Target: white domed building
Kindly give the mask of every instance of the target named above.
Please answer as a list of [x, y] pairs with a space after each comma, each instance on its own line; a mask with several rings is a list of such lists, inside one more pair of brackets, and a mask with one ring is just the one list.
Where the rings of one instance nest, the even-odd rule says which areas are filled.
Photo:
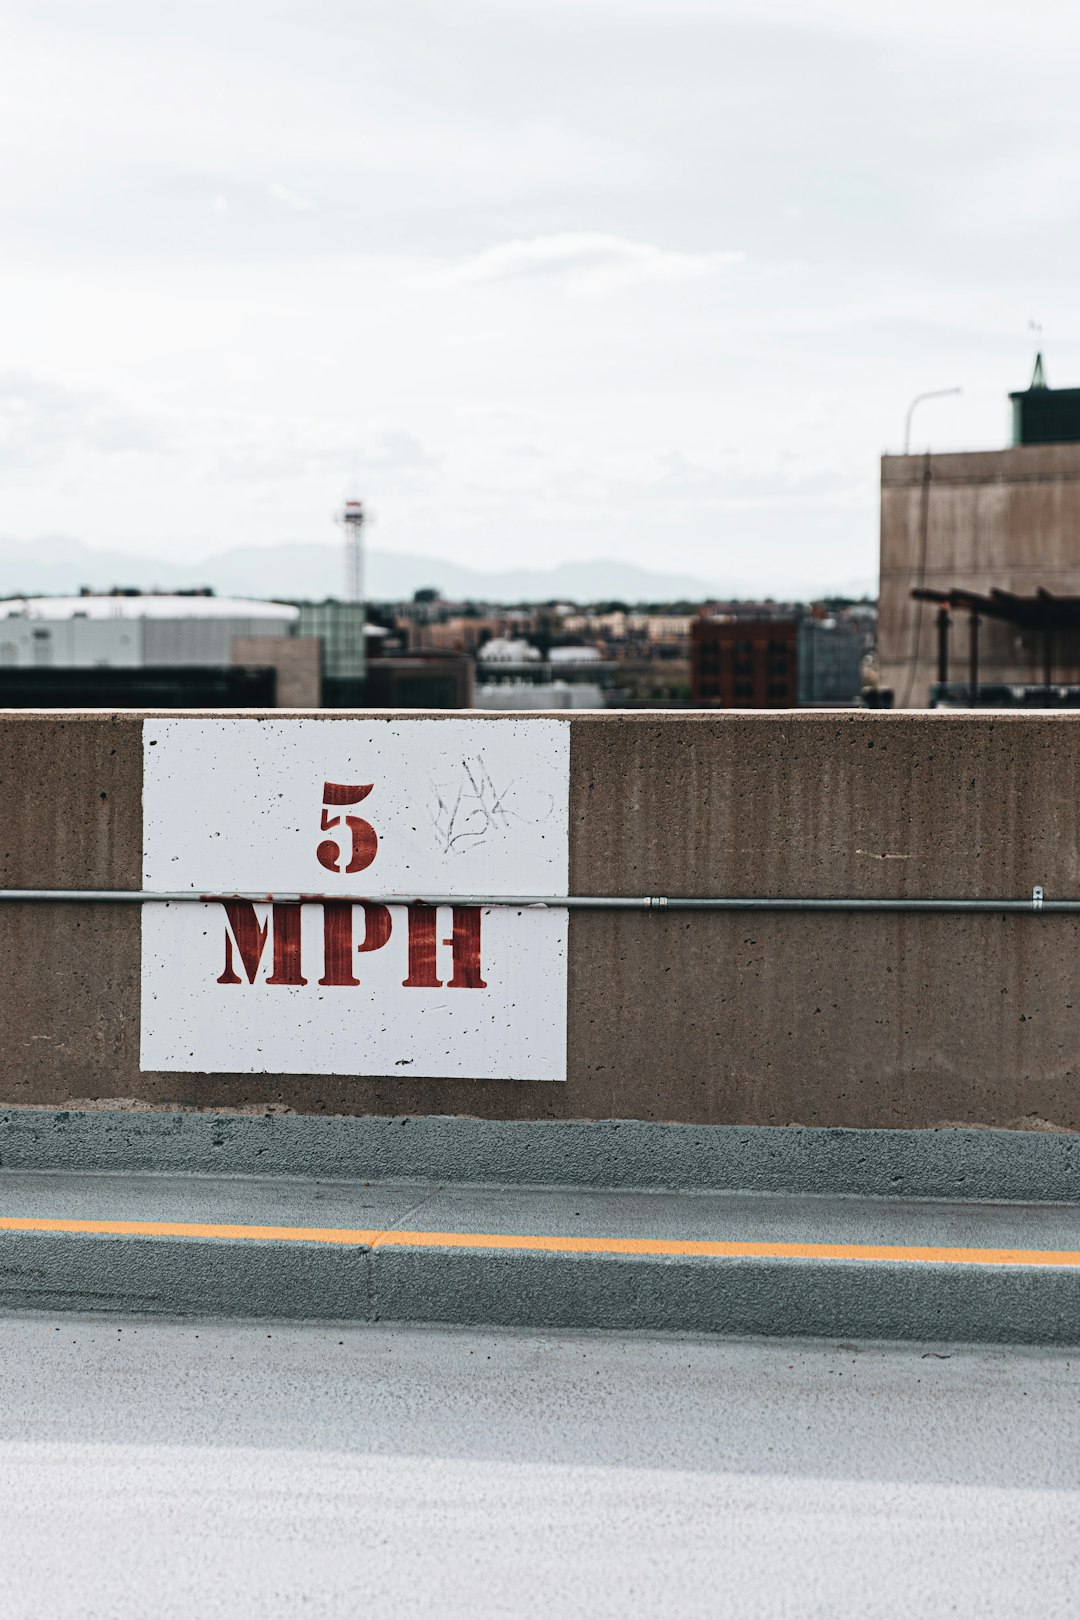
[[300, 612], [297, 606], [257, 600], [218, 597], [202, 592], [170, 594], [117, 592], [66, 597], [28, 597], [0, 600], [0, 667], [133, 668], [230, 665], [233, 661], [234, 641], [240, 638], [295, 635]]

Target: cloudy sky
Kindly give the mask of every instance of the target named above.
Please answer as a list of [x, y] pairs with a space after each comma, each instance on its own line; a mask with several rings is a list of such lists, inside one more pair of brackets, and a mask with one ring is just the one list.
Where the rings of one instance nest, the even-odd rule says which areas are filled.
[[843, 0], [192, 0], [0, 0], [0, 534], [23, 541], [54, 533], [180, 559], [246, 544], [331, 539], [333, 509], [354, 485], [377, 515], [374, 544], [489, 567], [607, 556], [704, 577], [727, 589], [791, 595], [872, 583], [877, 565], [877, 456], [901, 444], [906, 404], [919, 390], [963, 384], [964, 395], [919, 408], [916, 446], [995, 447], [1007, 438], [1006, 391], [1026, 384], [1039, 320], [1051, 384], [1079, 383], [1080, 36], [1065, 0], [909, 0], [903, 8]]

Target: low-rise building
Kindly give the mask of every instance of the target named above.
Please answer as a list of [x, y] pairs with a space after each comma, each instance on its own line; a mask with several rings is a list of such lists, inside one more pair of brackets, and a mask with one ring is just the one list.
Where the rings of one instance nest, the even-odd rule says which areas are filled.
[[67, 597], [15, 598], [0, 602], [0, 707], [287, 707], [291, 708], [466, 707], [473, 701], [472, 659], [461, 654], [365, 657], [365, 641], [377, 647], [387, 638], [384, 628], [366, 625], [364, 604], [336, 601], [286, 603], [216, 597], [209, 591], [166, 593], [118, 591]]
[[207, 591], [156, 593], [118, 591], [106, 594], [85, 592], [76, 597], [25, 597], [0, 600], [0, 668], [147, 668], [230, 665], [236, 637], [281, 637], [297, 633], [301, 611], [293, 605], [249, 599], [220, 598]]
[[863, 641], [860, 631], [833, 618], [778, 613], [763, 617], [744, 617], [734, 613], [710, 614], [704, 611], [692, 624], [691, 700], [696, 706], [727, 708], [778, 708], [856, 703], [861, 693]]

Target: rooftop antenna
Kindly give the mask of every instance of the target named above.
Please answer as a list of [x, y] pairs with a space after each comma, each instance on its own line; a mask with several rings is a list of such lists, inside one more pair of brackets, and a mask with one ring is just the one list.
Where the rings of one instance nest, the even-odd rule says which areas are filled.
[[362, 503], [359, 499], [347, 499], [338, 519], [345, 531], [345, 600], [352, 603], [363, 603], [364, 597], [362, 531], [367, 518]]
[[1043, 329], [1042, 323], [1029, 318], [1028, 325], [1029, 330], [1035, 334], [1039, 347], [1036, 356], [1032, 378], [1028, 388], [1032, 389], [1048, 387], [1042, 355], [1042, 335]]

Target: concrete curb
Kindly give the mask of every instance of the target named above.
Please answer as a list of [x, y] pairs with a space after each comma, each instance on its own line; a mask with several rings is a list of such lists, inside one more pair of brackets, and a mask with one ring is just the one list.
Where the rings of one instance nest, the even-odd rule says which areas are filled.
[[876, 1262], [752, 1260], [660, 1260], [620, 1257], [455, 1253], [433, 1257], [426, 1251], [399, 1249], [374, 1255], [374, 1296], [379, 1314], [389, 1320], [531, 1327], [678, 1331], [743, 1336], [1050, 1344], [1080, 1344], [1080, 1278], [1043, 1268], [1019, 1272], [1006, 1267], [909, 1266]]
[[58, 1235], [45, 1232], [0, 1237], [0, 1311], [64, 1311], [233, 1318], [370, 1320], [371, 1256], [369, 1250], [313, 1244], [258, 1244], [226, 1241]]
[[1080, 1345], [1080, 1273], [1053, 1267], [922, 1265], [853, 1261], [711, 1260], [401, 1248], [374, 1251], [343, 1246], [28, 1233], [1, 1239], [0, 1312], [35, 1310], [286, 1320], [389, 1321], [546, 1329], [605, 1329], [695, 1332], [727, 1335], [1051, 1345]]
[[634, 1121], [503, 1121], [443, 1116], [366, 1117], [256, 1116], [194, 1113], [11, 1109], [0, 1113], [0, 1168], [26, 1170], [60, 1169], [301, 1176], [369, 1181], [615, 1188], [726, 1189], [1030, 1202], [1080, 1202], [1080, 1134], [952, 1128], [905, 1130], [700, 1126]]

